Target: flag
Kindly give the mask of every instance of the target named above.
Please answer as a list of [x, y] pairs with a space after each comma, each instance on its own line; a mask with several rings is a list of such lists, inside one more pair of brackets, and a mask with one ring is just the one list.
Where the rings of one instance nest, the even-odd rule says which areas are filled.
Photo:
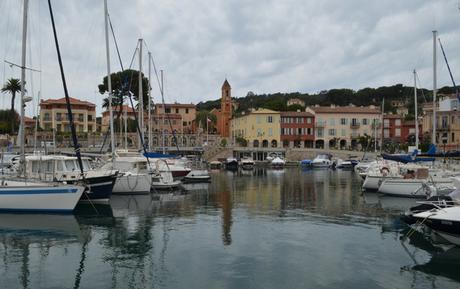
[[209, 123], [213, 121], [209, 118], [207, 118], [207, 122]]

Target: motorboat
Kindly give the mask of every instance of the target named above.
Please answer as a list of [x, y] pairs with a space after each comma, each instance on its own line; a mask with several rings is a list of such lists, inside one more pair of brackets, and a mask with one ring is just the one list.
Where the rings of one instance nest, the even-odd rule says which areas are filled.
[[66, 184], [55, 182], [44, 182], [32, 181], [18, 178], [14, 179], [2, 180], [0, 186], [0, 211], [40, 212], [64, 213], [73, 211], [76, 205], [80, 199], [85, 189], [85, 186], [74, 184]]
[[405, 197], [426, 198], [435, 195], [444, 195], [456, 190], [450, 175], [437, 171], [429, 171], [429, 169], [424, 167], [420, 167], [413, 170], [409, 170], [404, 174], [402, 178], [388, 179], [383, 180], [379, 187], [378, 192], [389, 195]]
[[164, 172], [159, 172], [157, 175], [153, 176], [152, 184], [152, 188], [159, 190], [169, 190], [174, 189], [180, 186], [181, 182], [177, 180], [174, 180], [174, 179], [171, 172], [163, 171]]
[[271, 167], [276, 169], [280, 169], [284, 168], [286, 162], [284, 161], [286, 160], [284, 160], [278, 156], [274, 158], [271, 162]]
[[243, 170], [250, 170], [254, 169], [255, 163], [253, 159], [251, 158], [243, 158], [241, 161], [241, 166]]
[[31, 179], [43, 181], [50, 181], [64, 182], [68, 184], [75, 184], [84, 181], [86, 185], [87, 189], [82, 196], [81, 201], [85, 202], [104, 203], [108, 203], [116, 180], [118, 175], [118, 170], [95, 169], [91, 166], [90, 159], [86, 158], [82, 158], [82, 164], [84, 173], [82, 177], [77, 157], [60, 155], [32, 155], [26, 157], [26, 176]]
[[113, 194], [146, 194], [150, 193], [152, 181], [152, 171], [148, 167], [147, 159], [145, 157], [135, 156], [127, 156], [125, 157], [116, 157], [105, 164], [102, 168], [105, 169], [115, 169], [119, 171], [119, 174], [115, 182], [113, 189]]
[[155, 159], [151, 159], [152, 162], [158, 163], [157, 171], [161, 172], [171, 172], [171, 175], [172, 173], [174, 179], [179, 179], [184, 177], [190, 173], [192, 169], [190, 167], [190, 161], [186, 158], [169, 158], [165, 159], [158, 159], [163, 161], [161, 162], [155, 162]]
[[313, 168], [329, 168], [332, 164], [331, 155], [327, 154], [320, 154], [316, 157], [314, 158], [311, 164]]
[[222, 163], [219, 161], [212, 161], [209, 163], [210, 169], [214, 170], [215, 169], [221, 169]]
[[415, 214], [413, 216], [418, 222], [423, 224], [431, 229], [448, 241], [460, 247], [460, 206], [456, 205], [458, 206], [454, 206], [434, 209]]
[[225, 164], [225, 168], [228, 170], [238, 170], [238, 160], [236, 158], [230, 157], [226, 159]]
[[209, 174], [207, 170], [192, 170], [189, 174], [184, 177], [184, 181], [190, 183], [208, 182], [211, 180], [211, 176]]
[[364, 190], [373, 191], [377, 191], [384, 180], [389, 179], [399, 179], [403, 177], [404, 170], [409, 169], [414, 169], [420, 166], [411, 164], [409, 165], [402, 165], [402, 167], [399, 163], [392, 161], [384, 161], [382, 162], [375, 162], [370, 166], [365, 174], [365, 178], [362, 187]]
[[338, 159], [336, 163], [336, 168], [341, 169], [348, 169], [353, 170], [354, 168], [358, 163], [358, 161], [353, 159], [341, 160], [343, 159]]
[[310, 168], [312, 165], [312, 160], [308, 159], [305, 159], [300, 162], [300, 166], [303, 168]]

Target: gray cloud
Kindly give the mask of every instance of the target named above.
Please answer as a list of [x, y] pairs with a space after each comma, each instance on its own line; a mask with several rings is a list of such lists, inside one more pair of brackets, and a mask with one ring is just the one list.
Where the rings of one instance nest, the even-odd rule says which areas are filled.
[[[109, 0], [109, 8], [125, 66], [128, 66], [138, 38], [142, 37], [153, 54], [158, 68], [166, 70], [166, 101], [196, 102], [218, 98], [224, 77], [228, 77], [236, 96], [244, 96], [249, 90], [258, 93], [301, 91], [313, 93], [325, 89], [344, 87], [355, 89], [400, 83], [412, 84], [411, 70], [417, 67], [423, 87], [431, 88], [432, 39], [431, 30], [438, 29], [456, 77], [460, 61], [454, 52], [459, 50], [460, 36], [456, 29], [460, 23], [460, 12], [457, 8], [457, 1], [420, 1], [412, 0], [366, 1], [362, 0], [350, 1], [333, 0], [317, 1], [293, 0], [279, 1], [203, 0], [151, 1], [131, 1]], [[70, 92], [73, 96], [95, 102], [100, 106], [102, 97], [97, 92], [97, 85], [106, 73], [104, 37], [103, 1], [54, 1], [57, 25]], [[29, 42], [32, 66], [43, 69], [41, 87], [38, 75], [34, 74], [34, 92], [41, 88], [43, 98], [63, 97], [46, 1], [31, 1]], [[0, 58], [20, 63], [21, 8], [16, 0], [1, 0], [0, 5]], [[439, 53], [439, 85], [450, 85], [448, 73]], [[19, 70], [2, 65], [0, 72], [0, 80], [19, 76]], [[112, 43], [111, 61], [113, 72], [120, 69]], [[7, 107], [10, 99], [4, 95], [0, 104]], [[154, 98], [159, 99], [159, 89], [154, 85]], [[145, 59], [144, 70], [148, 67]]]

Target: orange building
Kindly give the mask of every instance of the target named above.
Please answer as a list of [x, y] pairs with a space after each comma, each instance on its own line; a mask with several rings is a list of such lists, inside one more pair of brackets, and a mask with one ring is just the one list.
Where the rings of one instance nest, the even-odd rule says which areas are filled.
[[233, 105], [231, 95], [231, 87], [226, 78], [221, 89], [222, 93], [221, 98], [221, 109], [214, 109], [210, 112], [216, 116], [217, 120], [217, 133], [222, 137], [230, 137], [230, 121], [232, 117]]

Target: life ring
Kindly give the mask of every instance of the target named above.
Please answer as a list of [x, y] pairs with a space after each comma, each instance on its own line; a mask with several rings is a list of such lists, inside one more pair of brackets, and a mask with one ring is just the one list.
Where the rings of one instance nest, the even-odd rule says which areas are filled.
[[388, 167], [382, 167], [380, 170], [381, 174], [385, 176], [389, 174], [390, 171]]

